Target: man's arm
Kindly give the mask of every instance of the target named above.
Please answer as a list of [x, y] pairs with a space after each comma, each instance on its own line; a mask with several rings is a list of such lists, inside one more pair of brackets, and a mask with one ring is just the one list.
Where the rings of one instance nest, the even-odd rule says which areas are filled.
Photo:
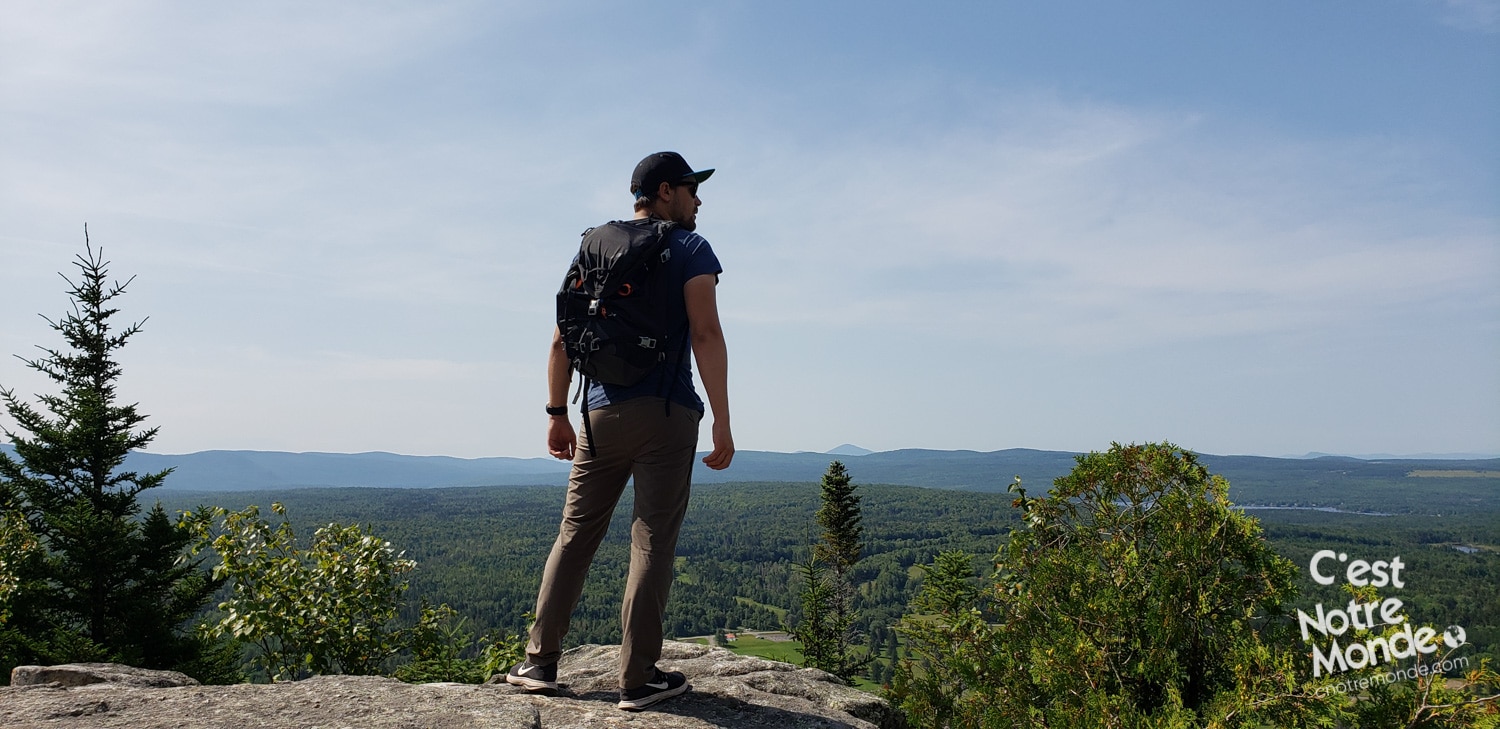
[[[549, 393], [547, 403], [548, 408], [566, 406], [568, 391], [571, 381], [572, 371], [561, 336], [560, 330], [555, 327], [554, 336], [549, 354], [547, 376]], [[547, 444], [549, 452], [553, 457], [564, 460], [572, 460], [576, 445], [576, 435], [567, 415], [548, 416]]]
[[684, 294], [692, 347], [713, 417], [712, 434], [714, 450], [702, 460], [710, 469], [723, 470], [729, 466], [735, 451], [731, 432], [727, 385], [727, 350], [717, 311], [716, 296], [717, 276], [710, 274], [695, 276], [684, 284]]

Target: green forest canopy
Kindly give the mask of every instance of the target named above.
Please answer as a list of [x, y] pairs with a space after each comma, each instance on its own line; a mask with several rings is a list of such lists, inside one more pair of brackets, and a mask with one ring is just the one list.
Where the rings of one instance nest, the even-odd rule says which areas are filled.
[[[541, 566], [555, 536], [563, 494], [560, 487], [478, 487], [435, 489], [306, 489], [270, 492], [162, 493], [168, 510], [188, 509], [203, 503], [233, 508], [282, 501], [301, 532], [331, 521], [365, 524], [418, 562], [409, 598], [449, 603], [479, 629], [521, 630], [535, 597]], [[667, 611], [668, 633], [677, 636], [706, 635], [720, 628], [778, 629], [797, 606], [792, 566], [817, 538], [813, 515], [820, 500], [816, 483], [734, 483], [697, 486], [679, 543], [679, 576]], [[1490, 501], [1461, 514], [1377, 516], [1292, 510], [1255, 511], [1274, 549], [1302, 567], [1316, 550], [1333, 548], [1376, 560], [1400, 554], [1411, 577], [1402, 596], [1414, 621], [1464, 626], [1479, 655], [1500, 655], [1500, 510]], [[856, 569], [862, 630], [878, 645], [906, 608], [918, 585], [918, 565], [929, 564], [940, 551], [956, 549], [974, 554], [982, 571], [1017, 519], [1010, 495], [862, 484], [866, 555]], [[569, 638], [574, 644], [618, 642], [618, 600], [628, 558], [628, 492], [592, 571]], [[1292, 608], [1340, 600], [1335, 588], [1316, 585], [1299, 569], [1301, 596]], [[1430, 479], [1453, 487], [1466, 479]]]

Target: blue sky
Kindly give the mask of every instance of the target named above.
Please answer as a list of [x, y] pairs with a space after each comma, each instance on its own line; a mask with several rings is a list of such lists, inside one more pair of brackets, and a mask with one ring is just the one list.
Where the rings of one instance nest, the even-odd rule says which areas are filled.
[[[82, 248], [84, 222], [121, 277], [135, 275], [123, 316], [151, 319], [125, 352], [123, 392], [161, 426], [157, 453], [223, 448], [543, 456], [543, 370], [556, 286], [584, 228], [629, 214], [628, 175], [640, 156], [667, 148], [719, 173], [703, 187], [700, 226], [725, 265], [719, 298], [731, 351], [731, 399], [739, 448], [821, 451], [847, 441], [866, 447], [1103, 449], [1112, 441], [1169, 440], [1206, 453], [1500, 453], [1500, 4], [1492, 0], [1364, 2], [622, 3], [6, 3], [0, 52], [0, 354], [58, 341], [38, 316], [66, 310], [61, 272]], [[48, 385], [9, 356], [0, 361], [0, 384], [28, 394]]]

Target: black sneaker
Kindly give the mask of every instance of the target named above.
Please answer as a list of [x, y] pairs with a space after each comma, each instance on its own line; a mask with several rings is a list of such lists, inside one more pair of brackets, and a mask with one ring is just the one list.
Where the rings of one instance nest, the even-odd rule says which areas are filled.
[[641, 687], [621, 690], [618, 708], [626, 710], [638, 710], [663, 700], [683, 693], [690, 688], [685, 676], [679, 672], [666, 672], [656, 669], [653, 678]]
[[506, 675], [505, 681], [510, 684], [520, 686], [529, 691], [554, 691], [558, 689], [556, 663], [545, 666], [534, 665], [528, 661], [522, 661], [511, 668]]

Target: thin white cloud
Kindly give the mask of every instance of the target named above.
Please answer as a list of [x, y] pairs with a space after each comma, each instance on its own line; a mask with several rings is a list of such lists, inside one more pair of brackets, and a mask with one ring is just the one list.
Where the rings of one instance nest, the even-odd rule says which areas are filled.
[[1443, 7], [1441, 17], [1444, 24], [1462, 30], [1492, 34], [1500, 32], [1500, 0], [1438, 0]]
[[[1384, 140], [1310, 146], [1291, 140], [1237, 135], [1226, 145], [1224, 124], [1080, 103], [1070, 106], [1005, 99], [997, 104], [1031, 112], [976, 129], [972, 125], [900, 146], [855, 144], [818, 150], [819, 170], [776, 187], [760, 205], [797, 224], [744, 237], [752, 279], [779, 279], [768, 288], [760, 283], [740, 304], [754, 321], [821, 322], [842, 325], [970, 328], [976, 320], [999, 321], [1024, 311], [1024, 325], [1012, 333], [1035, 345], [1140, 346], [1250, 332], [1296, 331], [1339, 326], [1419, 302], [1436, 291], [1496, 310], [1497, 222], [1433, 207], [1425, 199], [1395, 200], [1382, 177], [1407, 155]], [[1441, 177], [1440, 169], [1402, 168], [1405, 177]], [[764, 166], [787, 165], [803, 151], [796, 150]]]
[[397, 67], [438, 43], [451, 41], [455, 30], [462, 27], [460, 12], [473, 9], [465, 3], [437, 2], [379, 7], [276, 2], [251, 5], [212, 5], [139, 1], [115, 3], [55, 2], [10, 2], [0, 36], [0, 87], [17, 107], [30, 111], [85, 112], [103, 102], [126, 98], [153, 105], [231, 105], [269, 107], [308, 102], [350, 83], [364, 81], [370, 72]]

